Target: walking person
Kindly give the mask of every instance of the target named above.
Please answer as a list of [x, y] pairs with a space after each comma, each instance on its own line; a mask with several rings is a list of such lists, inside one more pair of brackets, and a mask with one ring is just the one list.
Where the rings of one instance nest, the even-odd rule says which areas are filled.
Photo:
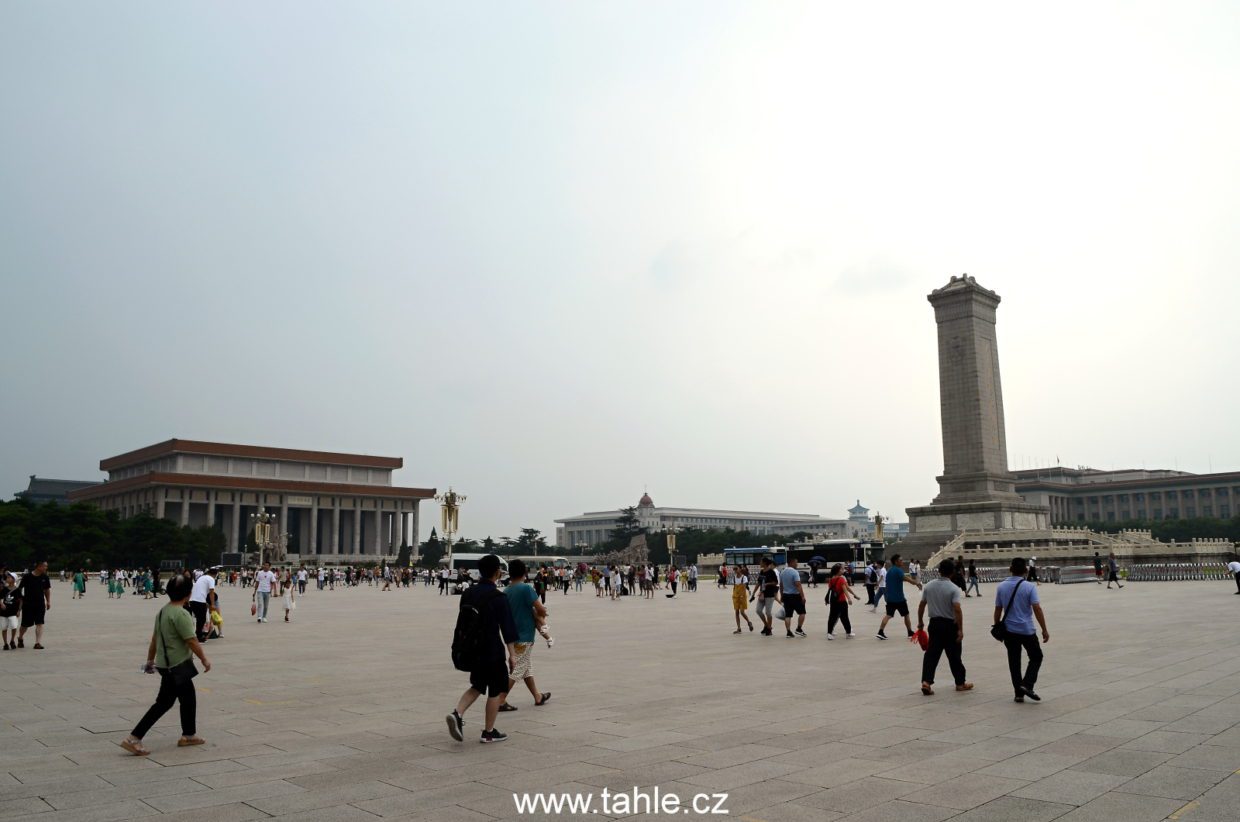
[[516, 661], [508, 678], [508, 691], [501, 697], [500, 712], [517, 711], [518, 707], [508, 704], [508, 696], [518, 680], [523, 681], [534, 698], [534, 706], [542, 707], [551, 696], [550, 692], [539, 692], [532, 673], [531, 658], [538, 621], [546, 619], [547, 611], [531, 585], [526, 580], [527, 568], [522, 560], [516, 559], [510, 562], [510, 582], [503, 592], [508, 601], [516, 631], [516, 642], [515, 647]]
[[1228, 563], [1228, 569], [1233, 575], [1237, 585], [1237, 590], [1236, 595], [1240, 595], [1240, 557], [1233, 557], [1233, 560]]
[[251, 600], [257, 604], [257, 622], [262, 623], [267, 622], [268, 609], [273, 588], [277, 580], [277, 576], [270, 568], [270, 562], [264, 562], [262, 568], [255, 576], [255, 585]]
[[21, 593], [18, 587], [18, 578], [14, 573], [4, 572], [0, 581], [0, 626], [3, 638], [3, 650], [9, 650], [16, 649], [20, 621], [21, 605]]
[[[881, 622], [876, 638], [880, 640], [886, 640], [885, 628], [891, 618], [898, 612], [902, 617], [909, 637], [914, 635], [909, 615], [909, 611], [903, 587], [906, 580], [900, 554], [894, 554], [891, 559], [891, 567], [886, 576], [886, 596], [887, 600], [886, 613]], [[918, 580], [908, 579], [908, 581], [920, 590], [923, 586]]]
[[978, 572], [976, 567], [975, 560], [971, 559], [969, 562], [968, 573], [968, 585], [966, 589], [966, 598], [971, 597], [970, 591], [976, 591], [979, 598], [982, 596], [980, 591], [979, 578]]
[[760, 569], [751, 599], [757, 598], [757, 614], [764, 627], [760, 633], [765, 636], [773, 636], [773, 609], [778, 597], [779, 589], [778, 575], [774, 569], [774, 564], [772, 558], [764, 556], [760, 561]]
[[669, 566], [668, 576], [671, 592], [670, 598], [675, 598], [678, 588], [678, 568], [674, 565]]
[[830, 571], [830, 575], [827, 582], [828, 590], [826, 598], [829, 609], [828, 623], [826, 635], [827, 640], [834, 640], [833, 631], [837, 622], [842, 624], [847, 638], [853, 638], [857, 635], [852, 631], [848, 610], [850, 599], [860, 599], [851, 586], [849, 578], [843, 571], [843, 565], [835, 562]]
[[1102, 585], [1103, 581], [1103, 567], [1101, 558], [1099, 552], [1095, 551], [1093, 561], [1094, 568], [1097, 584]]
[[[1047, 643], [1050, 639], [1036, 586], [1026, 583], [1027, 567], [1024, 557], [1013, 558], [1010, 568], [1011, 576], [996, 588], [994, 623], [1003, 627], [1010, 674], [1016, 702], [1023, 703], [1026, 697], [1039, 702], [1041, 698], [1034, 690], [1043, 658], [1034, 623], [1035, 617], [1042, 634], [1042, 642]], [[1028, 657], [1028, 665], [1022, 676], [1021, 669], [1022, 649]]]
[[73, 599], [79, 599], [84, 598], [86, 587], [86, 576], [81, 568], [73, 575]]
[[877, 569], [877, 588], [873, 604], [871, 608], [872, 613], [877, 611], [880, 601], [885, 598], [886, 590], [886, 582], [888, 572], [885, 563], [879, 562]]
[[747, 613], [748, 591], [748, 584], [749, 580], [745, 566], [737, 565], [730, 576], [732, 583], [732, 601], [736, 626], [735, 634], [742, 634], [740, 623], [743, 617], [748, 626], [749, 631], [753, 632], [753, 625]]
[[966, 670], [962, 660], [962, 645], [964, 634], [964, 627], [960, 589], [951, 579], [956, 570], [953, 560], [945, 559], [938, 566], [939, 577], [925, 584], [918, 610], [918, 631], [926, 628], [925, 615], [929, 611], [929, 644], [923, 658], [921, 690], [924, 695], [932, 696], [935, 673], [942, 654], [946, 653], [957, 691], [970, 691], [975, 686], [966, 680]]
[[464, 714], [480, 695], [486, 697], [483, 730], [479, 740], [482, 744], [506, 741], [507, 735], [495, 728], [495, 720], [509, 687], [509, 672], [516, 668], [516, 652], [517, 632], [508, 598], [495, 587], [501, 572], [499, 557], [489, 553], [478, 561], [480, 582], [462, 593], [456, 633], [453, 645], [453, 661], [459, 670], [468, 670], [470, 686], [461, 696], [456, 707], [446, 718], [450, 735], [457, 741], [464, 741]]
[[177, 743], [178, 747], [202, 745], [205, 741], [196, 734], [196, 695], [192, 680], [198, 673], [190, 656], [197, 656], [203, 665], [203, 672], [209, 672], [212, 666], [196, 637], [194, 622], [185, 606], [192, 592], [194, 584], [188, 576], [178, 575], [170, 579], [166, 589], [170, 600], [158, 613], [147, 651], [146, 672], [160, 674], [160, 687], [156, 700], [131, 733], [120, 743], [121, 747], [137, 756], [146, 756], [151, 752], [143, 746], [142, 741], [148, 731], [175, 703], [179, 701], [182, 734]]
[[791, 618], [794, 613], [798, 615], [797, 627], [795, 631], [795, 636], [803, 638], [807, 636], [803, 628], [806, 615], [804, 591], [798, 568], [798, 561], [795, 555], [789, 555], [786, 567], [779, 572], [780, 590], [779, 598], [783, 605], [785, 614], [784, 619], [787, 638], [794, 638], [794, 632], [791, 627]]
[[1120, 583], [1118, 575], [1118, 564], [1114, 552], [1110, 552], [1108, 560], [1108, 572], [1107, 589], [1111, 589], [1111, 583], [1115, 582], [1119, 589], [1125, 587]]
[[282, 601], [284, 612], [284, 622], [290, 622], [291, 613], [295, 610], [297, 606], [296, 602], [298, 597], [298, 583], [295, 583], [291, 576], [285, 578], [282, 594]]
[[40, 561], [34, 566], [33, 570], [24, 574], [18, 586], [21, 592], [21, 625], [17, 640], [17, 648], [24, 648], [24, 636], [28, 628], [35, 627], [35, 640], [34, 649], [43, 650], [42, 640], [46, 613], [50, 609], [51, 591], [50, 580], [47, 575], [47, 561]]
[[865, 572], [865, 581], [864, 586], [867, 592], [867, 600], [865, 604], [868, 606], [874, 605], [877, 585], [877, 575], [876, 564], [872, 562], [866, 565]]
[[199, 642], [206, 642], [210, 630], [209, 611], [215, 609], [216, 587], [215, 577], [218, 572], [217, 568], [212, 567], [207, 569], [193, 584], [188, 606], [188, 610], [193, 616], [195, 623], [195, 633]]

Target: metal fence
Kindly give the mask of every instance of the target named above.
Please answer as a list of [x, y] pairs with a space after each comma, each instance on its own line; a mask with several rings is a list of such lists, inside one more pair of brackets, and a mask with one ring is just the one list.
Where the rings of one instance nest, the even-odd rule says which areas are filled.
[[1214, 581], [1229, 580], [1231, 576], [1223, 562], [1163, 562], [1161, 563], [1137, 563], [1126, 567], [1128, 581]]

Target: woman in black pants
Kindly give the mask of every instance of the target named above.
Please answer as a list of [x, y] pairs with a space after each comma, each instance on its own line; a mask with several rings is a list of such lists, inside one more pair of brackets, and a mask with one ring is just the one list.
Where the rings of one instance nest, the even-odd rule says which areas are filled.
[[206, 672], [212, 667], [197, 639], [193, 618], [184, 607], [192, 591], [193, 582], [185, 575], [176, 575], [168, 583], [166, 589], [170, 602], [159, 611], [149, 645], [145, 669], [147, 673], [159, 672], [160, 688], [155, 702], [128, 737], [119, 744], [138, 757], [151, 753], [141, 744], [145, 733], [179, 700], [182, 735], [177, 744], [181, 747], [205, 744], [204, 740], [196, 735], [196, 696], [192, 680], [197, 673], [190, 656], [198, 656]]
[[829, 589], [827, 600], [829, 604], [829, 614], [827, 632], [826, 636], [828, 640], [834, 639], [833, 632], [837, 621], [842, 623], [847, 636], [854, 637], [848, 613], [849, 598], [860, 599], [852, 589], [850, 581], [842, 571], [843, 567], [841, 563], [836, 563], [831, 569], [827, 584]]

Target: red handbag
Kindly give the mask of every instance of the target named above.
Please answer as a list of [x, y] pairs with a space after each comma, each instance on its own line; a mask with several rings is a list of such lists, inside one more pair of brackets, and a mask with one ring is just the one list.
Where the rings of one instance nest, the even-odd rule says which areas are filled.
[[927, 651], [929, 644], [929, 637], [927, 632], [923, 629], [919, 629], [908, 641], [918, 643], [923, 651]]
[[255, 616], [257, 608], [256, 607], [256, 603], [252, 602], [251, 609], [251, 616]]

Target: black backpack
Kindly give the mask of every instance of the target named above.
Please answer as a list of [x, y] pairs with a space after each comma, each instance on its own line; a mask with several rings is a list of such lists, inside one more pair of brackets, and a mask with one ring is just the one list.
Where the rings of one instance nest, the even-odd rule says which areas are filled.
[[485, 616], [484, 611], [496, 597], [505, 595], [496, 589], [491, 596], [483, 600], [469, 591], [462, 595], [451, 650], [452, 661], [457, 670], [469, 672], [476, 668], [485, 642], [484, 630]]

